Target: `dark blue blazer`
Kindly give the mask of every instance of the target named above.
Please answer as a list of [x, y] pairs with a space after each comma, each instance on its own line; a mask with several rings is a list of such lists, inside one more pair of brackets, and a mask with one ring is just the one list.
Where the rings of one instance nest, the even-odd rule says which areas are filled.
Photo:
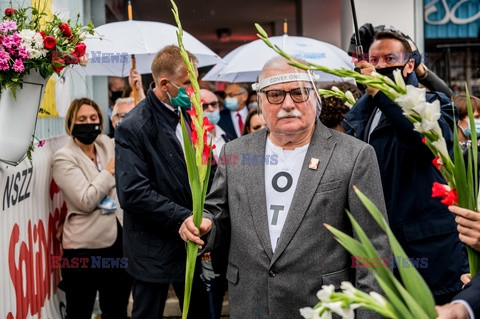
[[452, 300], [463, 300], [467, 302], [470, 306], [476, 318], [480, 318], [480, 271], [468, 285], [458, 294]]
[[[436, 198], [431, 198], [433, 182], [446, 183], [440, 173], [432, 164], [433, 155], [422, 142], [423, 135], [413, 130], [413, 126], [402, 113], [402, 109], [380, 91], [373, 97], [367, 94], [361, 97], [351, 110], [346, 114], [344, 126], [347, 132], [367, 142], [370, 118], [377, 107], [383, 112], [379, 123], [370, 136], [369, 142], [375, 149], [380, 170], [390, 226], [409, 257], [428, 262], [420, 265], [418, 269], [435, 296], [461, 291], [462, 284], [459, 279], [462, 274], [468, 271], [464, 245], [459, 240], [454, 215]], [[440, 126], [448, 147], [451, 151], [453, 143], [453, 116], [451, 100], [442, 93], [427, 93], [427, 101], [440, 100], [441, 110]], [[416, 77], [412, 72], [405, 83], [418, 86]]]
[[225, 108], [220, 112], [220, 119], [218, 123], [218, 124], [227, 134], [229, 136], [233, 137], [233, 139], [239, 137], [236, 132], [231, 116], [231, 111]]

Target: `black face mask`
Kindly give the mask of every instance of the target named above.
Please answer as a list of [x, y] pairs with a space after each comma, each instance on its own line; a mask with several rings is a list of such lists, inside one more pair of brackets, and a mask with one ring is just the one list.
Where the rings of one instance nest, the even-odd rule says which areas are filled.
[[100, 124], [94, 124], [75, 124], [72, 131], [72, 135], [82, 143], [86, 145], [88, 145], [92, 144], [101, 132], [100, 128]]
[[406, 80], [406, 77], [403, 76], [403, 71], [408, 62], [401, 66], [397, 66], [389, 67], [378, 69], [376, 69], [376, 72], [391, 79], [392, 81], [396, 81], [394, 79], [393, 71], [397, 69], [400, 69], [402, 77], [403, 77], [404, 81]]

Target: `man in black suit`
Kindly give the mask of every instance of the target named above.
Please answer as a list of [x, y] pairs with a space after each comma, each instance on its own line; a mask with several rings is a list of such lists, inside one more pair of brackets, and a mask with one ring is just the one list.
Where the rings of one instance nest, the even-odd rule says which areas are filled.
[[248, 109], [246, 105], [248, 97], [248, 92], [246, 84], [232, 83], [227, 85], [225, 92], [226, 97], [225, 100], [225, 106], [220, 115], [220, 120], [218, 124], [227, 134], [235, 138], [242, 136], [243, 129], [248, 113]]
[[[182, 145], [183, 140], [179, 116], [180, 111], [188, 119], [185, 110], [191, 103], [185, 89], [192, 87], [178, 47], [172, 45], [164, 48], [157, 54], [152, 63], [152, 72], [155, 82], [154, 86], [150, 88], [145, 99], [138, 104], [118, 127], [115, 135], [116, 145], [116, 183], [119, 200], [124, 212], [124, 247], [125, 255], [128, 259], [128, 273], [134, 278], [133, 293], [134, 301], [132, 315], [132, 319], [155, 319], [162, 318], [169, 285], [172, 284], [182, 306], [184, 290], [186, 251], [184, 243], [177, 235], [180, 226], [185, 219], [192, 214], [192, 199]], [[198, 273], [194, 278], [189, 318], [210, 318], [207, 295]], [[196, 63], [196, 58], [189, 53], [189, 59]]]

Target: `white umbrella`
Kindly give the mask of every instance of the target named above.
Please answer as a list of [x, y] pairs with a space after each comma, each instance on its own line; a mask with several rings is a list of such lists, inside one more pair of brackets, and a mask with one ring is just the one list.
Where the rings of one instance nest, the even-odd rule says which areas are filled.
[[[142, 74], [151, 73], [151, 64], [154, 57], [159, 50], [168, 45], [177, 45], [177, 27], [165, 23], [144, 21], [129, 20], [125, 21], [105, 24], [95, 28], [95, 35], [86, 39], [85, 43], [87, 47], [88, 59], [88, 63], [86, 68], [75, 68], [80, 73], [91, 75], [128, 76], [131, 65], [131, 55], [134, 54], [136, 59], [136, 68]], [[205, 45], [185, 31], [183, 35], [183, 40], [185, 48], [197, 57], [199, 61], [199, 67], [221, 63], [222, 59]]]
[[[267, 46], [263, 41], [259, 39], [246, 44], [234, 50], [225, 56], [223, 60], [225, 64], [221, 64], [217, 65], [204, 76], [202, 80], [209, 81], [242, 82], [255, 82], [264, 64], [272, 58], [278, 55], [275, 51]], [[310, 38], [284, 35], [269, 38], [272, 43], [277, 45], [289, 54], [294, 57], [300, 58], [313, 63], [333, 68], [342, 68], [353, 69], [353, 64], [350, 57], [346, 52], [331, 44]], [[342, 78], [321, 72], [317, 72], [320, 76], [320, 81], [345, 81]]]

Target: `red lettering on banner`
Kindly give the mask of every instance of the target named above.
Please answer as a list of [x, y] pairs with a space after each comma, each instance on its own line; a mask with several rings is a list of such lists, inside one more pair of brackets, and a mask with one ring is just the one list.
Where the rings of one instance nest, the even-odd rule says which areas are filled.
[[[16, 299], [16, 313], [14, 317], [11, 312], [7, 314], [7, 319], [23, 319], [27, 318], [29, 311], [31, 316], [37, 315], [41, 319], [41, 310], [47, 301], [56, 291], [57, 286], [60, 280], [60, 271], [54, 264], [52, 268], [52, 256], [61, 256], [61, 251], [60, 242], [55, 238], [56, 230], [60, 222], [66, 216], [66, 204], [62, 201], [62, 208], [54, 208], [54, 212], [49, 214], [48, 218], [47, 233], [43, 220], [39, 220], [37, 224], [32, 225], [32, 221], [28, 220], [27, 233], [27, 242], [23, 241], [19, 243], [20, 233], [20, 228], [18, 224], [14, 224], [10, 238], [8, 259], [10, 276], [14, 287]], [[50, 186], [50, 200], [56, 194], [61, 191], [52, 179]]]

